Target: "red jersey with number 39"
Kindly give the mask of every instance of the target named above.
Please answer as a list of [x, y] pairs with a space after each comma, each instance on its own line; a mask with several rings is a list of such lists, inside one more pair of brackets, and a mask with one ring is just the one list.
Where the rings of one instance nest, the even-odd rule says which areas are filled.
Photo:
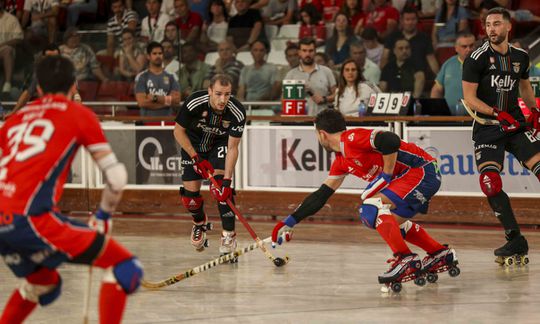
[[77, 103], [67, 100], [64, 96], [48, 95], [29, 104], [10, 117], [2, 126], [0, 130], [0, 211], [29, 215], [35, 215], [54, 209], [61, 196], [70, 165], [80, 145], [85, 146], [90, 152], [110, 149], [109, 145], [94, 113], [89, 109]]
[[[376, 150], [374, 142], [375, 137], [379, 130], [372, 130], [360, 128], [345, 131], [342, 133], [340, 142], [341, 152], [335, 153], [336, 157], [330, 168], [329, 178], [341, 178], [349, 174], [354, 175], [366, 181], [370, 182], [383, 171], [383, 162], [382, 153]], [[401, 141], [393, 174], [395, 176], [401, 174], [405, 169], [420, 167], [435, 160], [432, 156], [416, 145], [412, 143]]]

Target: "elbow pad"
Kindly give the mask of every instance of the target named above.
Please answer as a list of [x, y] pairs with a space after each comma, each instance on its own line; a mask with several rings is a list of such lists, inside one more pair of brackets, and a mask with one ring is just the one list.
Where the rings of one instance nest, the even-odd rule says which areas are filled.
[[400, 140], [399, 136], [394, 133], [386, 131], [382, 131], [384, 132], [380, 132], [375, 136], [374, 143], [375, 148], [379, 151], [384, 155], [390, 154], [394, 153], [398, 151], [401, 144], [401, 140]]
[[110, 186], [111, 190], [116, 191], [114, 192], [120, 191], [124, 188], [127, 183], [127, 171], [124, 164], [118, 161], [114, 153], [111, 153], [96, 162], [100, 168], [103, 172], [105, 176], [106, 183]]

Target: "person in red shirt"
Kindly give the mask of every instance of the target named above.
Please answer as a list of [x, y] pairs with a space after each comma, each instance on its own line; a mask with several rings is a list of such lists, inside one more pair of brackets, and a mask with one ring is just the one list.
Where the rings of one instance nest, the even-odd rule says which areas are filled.
[[[74, 66], [69, 59], [61, 56], [47, 56], [40, 61], [36, 69], [40, 99], [32, 102], [9, 117], [0, 130], [0, 219], [0, 255], [16, 277], [24, 279], [20, 288], [14, 290], [3, 310], [0, 320], [1, 324], [22, 323], [38, 305], [47, 306], [61, 295], [62, 280], [57, 268], [64, 262], [90, 265], [105, 269], [99, 300], [99, 315], [101, 323], [120, 323], [128, 294], [135, 292], [139, 285], [143, 274], [142, 267], [135, 256], [113, 239], [106, 235], [112, 226], [111, 215], [120, 201], [127, 178], [126, 168], [115, 156], [94, 113], [89, 108], [66, 99], [75, 92]], [[61, 197], [71, 163], [80, 146], [84, 146], [102, 171], [106, 180], [99, 209], [90, 219], [88, 225], [69, 219], [59, 213], [57, 203]]]
[[326, 27], [324, 23], [321, 19], [321, 15], [313, 4], [306, 4], [300, 11], [300, 17], [301, 23], [299, 31], [299, 39], [307, 38], [311, 37], [316, 40], [316, 46], [321, 46], [325, 44], [326, 38]]
[[[394, 7], [390, 5], [388, 0], [372, 0], [372, 4], [373, 8], [367, 15], [366, 19], [364, 21], [364, 27], [370, 26], [377, 30], [379, 37], [383, 39], [397, 29], [400, 15], [398, 10]], [[362, 30], [356, 30], [357, 34], [361, 34]]]
[[[294, 212], [276, 225], [272, 233], [272, 242], [280, 244], [285, 240], [290, 240], [292, 227], [305, 218], [314, 214], [322, 208], [333, 193], [340, 187], [346, 176], [350, 174], [369, 182], [361, 197], [360, 218], [364, 225], [377, 231], [390, 247], [394, 255], [390, 269], [378, 277], [379, 282], [392, 287], [396, 292], [400, 289], [394, 289], [393, 283], [415, 279], [415, 283], [421, 285], [426, 283], [416, 280], [426, 273], [431, 274], [430, 283], [438, 279], [433, 273], [451, 269], [455, 275], [460, 274], [456, 267], [457, 258], [454, 250], [442, 245], [432, 238], [420, 225], [409, 220], [418, 213], [426, 214], [430, 200], [438, 190], [441, 184], [441, 176], [435, 159], [423, 150], [414, 144], [401, 141], [397, 135], [391, 132], [359, 128], [347, 130], [344, 117], [338, 110], [328, 109], [320, 112], [315, 119], [315, 126], [319, 142], [327, 151], [335, 153], [335, 159], [332, 164], [327, 178], [318, 190], [309, 195]], [[417, 254], [412, 252], [405, 241], [421, 247], [428, 255], [421, 261]]]
[[175, 21], [179, 28], [180, 34], [180, 40], [181, 44], [188, 42], [197, 42], [200, 36], [200, 32], [203, 24], [203, 20], [201, 16], [197, 13], [190, 10], [187, 0], [175, 0], [174, 5], [175, 11], [178, 17]]

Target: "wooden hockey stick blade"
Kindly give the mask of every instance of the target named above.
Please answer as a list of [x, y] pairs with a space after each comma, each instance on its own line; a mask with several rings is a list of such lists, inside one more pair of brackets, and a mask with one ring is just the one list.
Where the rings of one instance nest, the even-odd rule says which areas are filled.
[[477, 116], [476, 112], [471, 109], [464, 99], [460, 99], [465, 109], [472, 118], [477, 122], [482, 125], [498, 125], [500, 124], [498, 120], [488, 119], [482, 118], [478, 116]]
[[197, 274], [208, 270], [220, 264], [222, 264], [247, 253], [262, 246], [263, 246], [264, 242], [271, 242], [271, 236], [259, 242], [255, 242], [243, 248], [235, 250], [233, 253], [227, 254], [201, 265], [158, 282], [153, 282], [147, 281], [143, 279], [141, 283], [144, 288], [151, 289], [159, 289], [168, 286], [172, 285], [178, 282], [193, 276]]

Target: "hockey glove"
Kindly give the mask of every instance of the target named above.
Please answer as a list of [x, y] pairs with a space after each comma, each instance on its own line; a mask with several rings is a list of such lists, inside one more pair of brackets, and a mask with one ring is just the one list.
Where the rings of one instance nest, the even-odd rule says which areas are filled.
[[289, 242], [292, 238], [292, 234], [293, 228], [297, 223], [295, 219], [290, 215], [283, 220], [277, 223], [272, 232], [272, 247], [275, 248], [276, 244], [281, 245], [285, 241]]
[[514, 119], [514, 117], [507, 112], [498, 110], [498, 109], [494, 107], [493, 109], [493, 113], [496, 118], [500, 123], [500, 125], [502, 129], [505, 133], [510, 133], [519, 130], [520, 126], [520, 123]]
[[534, 137], [538, 137], [540, 133], [540, 109], [538, 108], [531, 108], [531, 113], [528, 119], [528, 123], [532, 124], [531, 125], [531, 129]]
[[214, 173], [214, 169], [208, 160], [202, 159], [197, 153], [196, 155], [192, 157], [193, 165], [195, 172], [202, 176], [205, 179], [209, 178], [209, 175]]
[[373, 181], [371, 181], [365, 189], [361, 196], [361, 199], [364, 200], [371, 197], [389, 185], [391, 181], [393, 175], [382, 172], [382, 173], [377, 176]]
[[91, 216], [88, 222], [88, 226], [93, 229], [99, 232], [100, 233], [105, 235], [112, 231], [112, 222], [111, 215], [100, 208], [99, 208], [94, 215]]
[[223, 179], [221, 182], [221, 190], [213, 185], [211, 182], [210, 186], [210, 190], [215, 199], [220, 202], [226, 202], [227, 200], [232, 198], [232, 190], [231, 186], [232, 180], [230, 179]]

